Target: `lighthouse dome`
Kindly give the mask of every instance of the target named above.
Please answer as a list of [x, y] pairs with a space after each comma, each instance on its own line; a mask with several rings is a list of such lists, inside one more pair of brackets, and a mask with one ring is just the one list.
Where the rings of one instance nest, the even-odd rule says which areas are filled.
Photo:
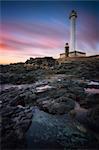
[[69, 19], [72, 19], [70, 18], [74, 16], [77, 17], [77, 12], [75, 10], [71, 10], [73, 11], [70, 13]]

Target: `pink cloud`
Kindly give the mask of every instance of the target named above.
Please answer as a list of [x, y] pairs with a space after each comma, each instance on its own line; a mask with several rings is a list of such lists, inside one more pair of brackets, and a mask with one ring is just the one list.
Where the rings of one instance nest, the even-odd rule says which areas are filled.
[[2, 25], [2, 31], [5, 32], [3, 31], [10, 32], [15, 32], [13, 33], [19, 32], [19, 35], [21, 32], [21, 34], [30, 36], [31, 37], [41, 37], [39, 36], [44, 37], [48, 37], [60, 39], [64, 37], [65, 35], [67, 38], [68, 34], [68, 29], [66, 29], [66, 27], [61, 25], [59, 29], [59, 25], [58, 28], [56, 24], [53, 24], [53, 26], [49, 24], [43, 23], [42, 24], [37, 22], [38, 23], [30, 23], [32, 24], [28, 23], [26, 24], [22, 23], [18, 24], [19, 23], [6, 23]]
[[[63, 29], [60, 29], [60, 30], [56, 27], [50, 27], [50, 25], [42, 24], [30, 24], [26, 25], [22, 24], [8, 23], [2, 25], [2, 42], [7, 45], [8, 45], [9, 48], [7, 49], [13, 49], [13, 48], [17, 50], [24, 50], [24, 48], [29, 49], [36, 48], [45, 49], [45, 52], [47, 52], [47, 49], [53, 49], [61, 47], [63, 43], [63, 36], [64, 38], [66, 34], [64, 33]], [[68, 36], [68, 30], [66, 30], [67, 34]]]
[[[1, 51], [5, 51], [6, 50], [8, 52], [12, 51], [20, 53], [20, 55], [26, 55], [31, 54], [35, 56], [39, 56], [38, 55], [42, 56], [49, 54], [51, 51], [52, 56], [56, 54], [57, 53], [61, 53], [63, 49], [64, 51], [64, 46], [65, 42], [69, 42], [70, 36], [70, 32], [69, 34], [70, 29], [71, 28], [64, 23], [63, 23], [57, 20], [52, 20], [52, 22], [48, 24], [49, 23], [38, 23], [40, 22], [32, 23], [15, 23], [9, 22], [2, 23], [2, 28], [1, 39], [2, 39], [1, 43], [6, 46], [3, 46]], [[82, 18], [78, 18], [77, 35], [77, 44], [79, 49], [87, 51], [88, 48], [89, 52], [91, 48], [92, 49], [95, 51], [97, 50], [97, 44], [99, 40], [99, 33], [98, 35], [99, 30], [97, 26], [97, 24], [96, 20], [94, 16], [86, 15], [83, 16], [80, 17]], [[59, 52], [58, 50], [59, 48]]]

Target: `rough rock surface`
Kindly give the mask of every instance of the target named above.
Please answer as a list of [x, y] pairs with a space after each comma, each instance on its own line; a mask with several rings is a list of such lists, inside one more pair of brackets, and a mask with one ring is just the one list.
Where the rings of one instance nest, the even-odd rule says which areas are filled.
[[29, 87], [23, 88], [20, 89], [16, 87], [12, 87], [12, 88], [7, 89], [3, 91], [1, 91], [0, 98], [3, 102], [4, 103], [7, 105], [16, 106], [16, 105], [20, 105], [25, 106], [27, 104], [33, 103], [34, 102], [36, 98], [35, 91], [34, 87], [30, 87], [29, 89]]
[[[24, 136], [32, 121], [32, 115], [33, 117], [32, 110], [29, 106], [25, 107], [24, 107], [21, 105], [16, 105], [17, 102], [15, 97], [15, 100], [13, 97], [14, 95], [13, 95], [15, 91], [13, 91], [11, 90], [13, 89], [9, 89], [13, 92], [12, 93], [12, 95], [9, 94], [5, 96], [4, 93], [0, 94], [4, 96], [0, 97], [0, 123], [1, 139], [1, 147], [2, 149], [11, 148], [15, 147], [16, 144], [17, 146], [19, 141], [19, 143], [23, 140]], [[12, 96], [12, 99], [11, 98], [10, 96], [9, 98], [9, 95]], [[18, 144], [21, 146], [23, 145]]]
[[3, 84], [10, 83], [15, 84], [21, 84], [32, 83], [40, 79], [44, 79], [47, 76], [54, 74], [64, 74], [68, 76], [76, 77], [76, 78], [78, 77], [88, 79], [94, 80], [92, 79], [98, 79], [99, 81], [99, 70], [98, 72], [99, 64], [99, 59], [98, 57], [96, 58], [89, 57], [89, 58], [86, 57], [85, 59], [81, 58], [75, 59], [75, 61], [70, 60], [65, 62], [66, 63], [61, 63], [61, 64], [57, 62], [58, 61], [50, 57], [46, 57], [44, 58], [34, 58], [36, 59], [31, 58], [24, 63], [19, 63], [7, 65], [0, 65], [0, 83]]
[[56, 81], [52, 83], [49, 84], [53, 87], [54, 87], [54, 88], [47, 90], [44, 92], [38, 93], [37, 96], [37, 104], [40, 108], [41, 109], [42, 109], [47, 112], [54, 114], [63, 114], [68, 112], [73, 109], [74, 109], [75, 105], [75, 101], [83, 100], [83, 98], [84, 98], [86, 94], [85, 95], [84, 88], [79, 83], [74, 81], [70, 79], [69, 80], [63, 79], [60, 81]]
[[46, 111], [53, 114], [63, 114], [70, 111], [72, 109], [73, 109], [75, 104], [73, 100], [69, 98], [67, 99], [64, 97], [60, 97], [62, 98], [52, 99], [46, 99], [48, 98], [44, 99], [38, 99], [37, 102], [39, 107], [45, 111]]
[[99, 105], [98, 105], [92, 109], [89, 110], [87, 114], [87, 117], [88, 125], [91, 129], [97, 133], [99, 133]]
[[[36, 83], [31, 85], [25, 85], [18, 87], [18, 86], [7, 89], [1, 91], [0, 96], [0, 112], [1, 116], [0, 121], [1, 134], [3, 138], [1, 143], [3, 148], [14, 148], [18, 146], [18, 148], [48, 148], [50, 147], [56, 149], [59, 145], [59, 148], [81, 148], [89, 148], [93, 145], [93, 148], [97, 147], [97, 143], [96, 139], [93, 134], [91, 134], [80, 125], [76, 120], [70, 119], [70, 116], [68, 116], [68, 112], [69, 112], [75, 108], [75, 101], [76, 101], [83, 105], [83, 103], [90, 108], [94, 109], [92, 106], [98, 105], [98, 99], [97, 95], [89, 96], [91, 95], [86, 94], [84, 88], [87, 85], [81, 81], [76, 80], [68, 77], [68, 79], [64, 77], [65, 78], [60, 78], [49, 81], [45, 81]], [[93, 112], [92, 110], [88, 113], [92, 115], [88, 115], [89, 123], [90, 125], [92, 121], [92, 123], [94, 128], [98, 126], [97, 122], [98, 118], [97, 109]], [[30, 106], [35, 106], [35, 105], [39, 108], [34, 109], [34, 107], [30, 110]], [[82, 124], [85, 117], [81, 113]], [[33, 108], [35, 112], [32, 112]], [[33, 118], [31, 117], [33, 113]], [[24, 135], [26, 135], [26, 140]], [[91, 97], [92, 99], [90, 103]], [[94, 103], [94, 99], [96, 100]], [[89, 117], [92, 116], [94, 117]], [[32, 125], [31, 123], [32, 120]]]
[[4, 102], [4, 103], [8, 102], [11, 106], [22, 105], [22, 106], [29, 105], [36, 105], [41, 109], [42, 109], [47, 112], [54, 114], [63, 114], [68, 112], [73, 109], [75, 105], [75, 101], [83, 100], [83, 99], [85, 96], [85, 94], [83, 86], [73, 80], [69, 79], [67, 80], [63, 78], [64, 79], [58, 80], [56, 80], [52, 82], [43, 82], [42, 84], [40, 83], [25, 87], [17, 88], [13, 87], [15, 88], [6, 89], [6, 90], [1, 92], [0, 98], [5, 101]]
[[93, 148], [93, 146], [97, 146], [96, 143], [95, 137], [88, 132], [86, 131], [83, 132], [81, 129], [81, 125], [75, 121], [70, 118], [67, 114], [63, 115], [52, 115], [40, 110], [36, 107], [35, 110], [34, 116], [32, 120], [32, 124], [29, 129], [27, 133], [27, 141], [28, 149], [32, 149], [34, 146], [34, 149], [59, 149], [63, 150], [64, 148], [69, 149], [80, 149]]
[[60, 66], [59, 64], [56, 70], [55, 69], [56, 73], [70, 75], [81, 78], [89, 79], [93, 80], [94, 79], [98, 79], [99, 81], [99, 69], [98, 71], [99, 65], [99, 58], [90, 58], [82, 59], [84, 58], [80, 59], [82, 58], [78, 59], [80, 58], [76, 59], [75, 60], [75, 61], [70, 60], [70, 61], [65, 62], [67, 63], [62, 63]]
[[99, 105], [99, 93], [93, 93], [91, 94], [87, 94], [84, 100], [82, 101], [80, 101], [80, 105], [86, 108], [93, 108], [98, 105]]

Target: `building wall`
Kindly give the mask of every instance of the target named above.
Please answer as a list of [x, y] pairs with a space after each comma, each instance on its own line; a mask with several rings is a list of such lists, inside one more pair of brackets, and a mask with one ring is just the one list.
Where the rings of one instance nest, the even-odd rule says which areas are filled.
[[[84, 54], [76, 52], [76, 56], [75, 55], [75, 53], [69, 53], [69, 57], [81, 57], [85, 57], [87, 55], [85, 54]], [[60, 54], [60, 58], [66, 58], [65, 52], [64, 54]]]
[[85, 57], [87, 55], [85, 54], [84, 54], [76, 52], [76, 56], [75, 55], [75, 53], [69, 53], [69, 57], [81, 57]]

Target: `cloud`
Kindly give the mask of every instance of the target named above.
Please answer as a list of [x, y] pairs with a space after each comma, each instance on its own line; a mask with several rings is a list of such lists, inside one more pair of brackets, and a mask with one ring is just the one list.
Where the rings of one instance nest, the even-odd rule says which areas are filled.
[[[0, 51], [6, 55], [10, 56], [9, 55], [26, 59], [26, 56], [32, 57], [47, 56], [59, 56], [59, 53], [64, 52], [64, 46], [65, 42], [69, 42], [70, 36], [70, 26], [65, 22], [61, 22], [61, 20], [58, 20], [53, 18], [50, 22], [39, 22], [39, 21], [32, 23], [34, 22], [28, 23], [30, 22], [17, 22], [19, 23], [13, 22], [2, 22], [1, 27], [2, 31], [0, 35], [1, 40], [0, 43]], [[89, 14], [83, 14], [77, 21], [77, 49], [86, 51], [88, 53], [94, 53], [99, 52], [98, 50], [99, 46], [98, 44], [99, 38], [99, 31], [98, 24], [95, 17]]]
[[95, 16], [88, 14], [84, 14], [81, 18], [79, 25], [80, 26], [77, 34], [77, 37], [78, 41], [77, 39], [78, 46], [81, 50], [81, 47], [83, 50], [83, 48], [90, 53], [90, 50], [93, 50], [93, 52], [97, 51], [97, 45], [99, 41], [99, 30], [97, 21], [96, 16]]
[[60, 39], [62, 37], [66, 36], [66, 32], [68, 32], [68, 30], [67, 30], [65, 25], [61, 23], [53, 21], [54, 22], [49, 23], [43, 22], [27, 23], [14, 23], [8, 22], [3, 24], [2, 29], [3, 31], [3, 29], [9, 32], [10, 31], [18, 32], [21, 33], [26, 34], [30, 36], [46, 36], [53, 37], [57, 38], [56, 37]]
[[[62, 23], [61, 25], [62, 29], [59, 29], [54, 23], [54, 26], [50, 26], [50, 24], [46, 24], [32, 23], [24, 24], [24, 23], [19, 24], [15, 23], [6, 23], [2, 25], [2, 40], [4, 44], [8, 45], [9, 48], [8, 49], [11, 47], [14, 47], [16, 49], [33, 48], [50, 49], [61, 47], [65, 38], [65, 35], [68, 39], [68, 30], [63, 28], [65, 27]], [[66, 32], [63, 31], [65, 30]], [[67, 35], [66, 33], [67, 31]]]
[[4, 52], [5, 50], [5, 52], [17, 50], [17, 48], [16, 47], [11, 45], [4, 42], [3, 42], [1, 43], [0, 44], [0, 52]]

